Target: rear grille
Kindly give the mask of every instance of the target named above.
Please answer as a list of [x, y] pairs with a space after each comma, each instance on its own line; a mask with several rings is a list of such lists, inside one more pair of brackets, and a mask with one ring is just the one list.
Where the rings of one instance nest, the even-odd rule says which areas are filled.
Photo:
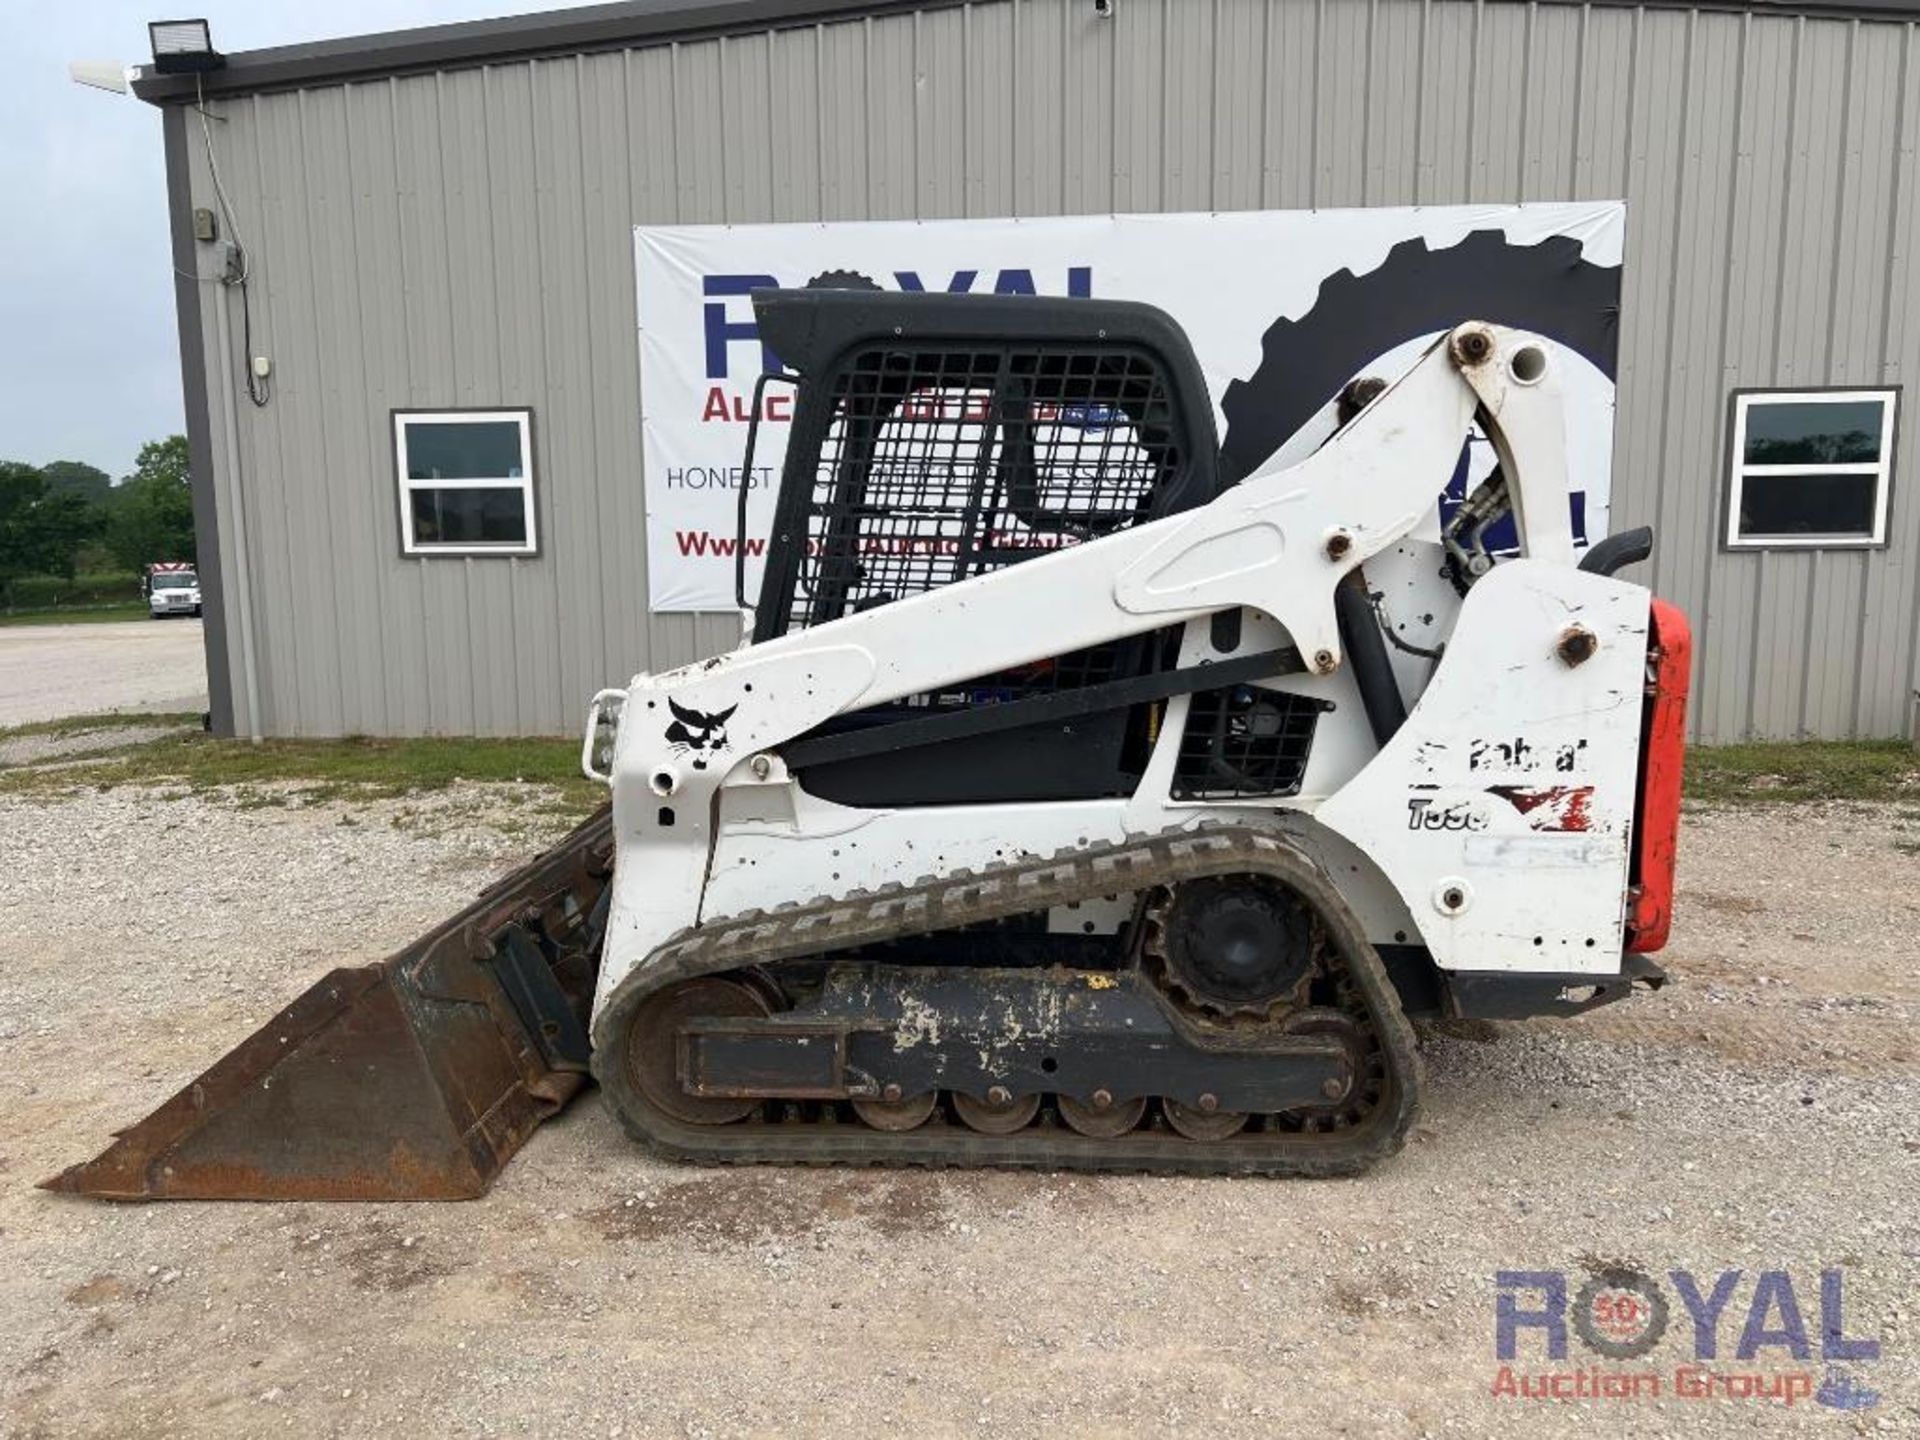
[[1300, 792], [1319, 716], [1333, 705], [1315, 698], [1249, 686], [1236, 686], [1193, 694], [1176, 762], [1172, 794], [1179, 800], [1203, 800], [1253, 796], [1289, 796]]

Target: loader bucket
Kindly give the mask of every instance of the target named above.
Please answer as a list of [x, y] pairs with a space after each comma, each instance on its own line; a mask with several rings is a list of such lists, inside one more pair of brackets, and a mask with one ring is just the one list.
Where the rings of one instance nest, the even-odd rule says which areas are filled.
[[556, 847], [486, 891], [471, 906], [413, 944], [375, 965], [335, 969], [157, 1110], [125, 1131], [99, 1156], [42, 1182], [45, 1188], [117, 1200], [176, 1199], [433, 1200], [477, 1197], [538, 1125], [565, 1105], [587, 1078], [586, 1028], [606, 915], [611, 862], [611, 812], [605, 807]]

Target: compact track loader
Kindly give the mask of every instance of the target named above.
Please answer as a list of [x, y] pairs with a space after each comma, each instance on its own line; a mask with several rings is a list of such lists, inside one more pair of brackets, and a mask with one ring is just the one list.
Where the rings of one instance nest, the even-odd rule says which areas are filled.
[[[533, 1128], [592, 1076], [629, 1133], [668, 1154], [702, 1160], [1326, 1174], [1360, 1171], [1402, 1145], [1423, 1084], [1409, 1016], [1574, 1015], [1653, 983], [1669, 920], [1689, 641], [1683, 616], [1612, 572], [1649, 553], [1649, 532], [1610, 537], [1575, 557], [1555, 341], [1486, 322], [1459, 323], [1393, 384], [1360, 379], [1340, 396], [1338, 429], [1301, 464], [1224, 474], [1208, 394], [1185, 336], [1157, 309], [1118, 302], [898, 294], [830, 288], [758, 293], [759, 330], [799, 387], [763, 582], [740, 649], [594, 698], [582, 763], [612, 787], [612, 807], [418, 943], [374, 967], [337, 970], [101, 1155], [47, 1184], [99, 1196], [444, 1198], [479, 1194]], [[1499, 462], [1441, 525], [1435, 505], [1477, 423]]]

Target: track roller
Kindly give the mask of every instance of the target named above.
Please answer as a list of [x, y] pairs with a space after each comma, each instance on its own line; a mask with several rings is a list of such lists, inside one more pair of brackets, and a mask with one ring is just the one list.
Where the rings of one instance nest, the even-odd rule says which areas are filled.
[[1247, 1124], [1248, 1117], [1242, 1113], [1205, 1110], [1186, 1106], [1171, 1100], [1162, 1100], [1163, 1114], [1173, 1130], [1190, 1140], [1202, 1142], [1219, 1142], [1238, 1134]]
[[983, 1134], [1001, 1136], [1017, 1133], [1033, 1122], [1039, 1111], [1041, 1097], [1036, 1094], [1014, 1097], [1002, 1087], [995, 1087], [984, 1100], [955, 1091], [951, 1096], [955, 1114], [969, 1128]]
[[931, 1090], [918, 1095], [892, 1099], [856, 1098], [850, 1102], [856, 1114], [867, 1126], [885, 1132], [900, 1133], [916, 1129], [932, 1116], [937, 1105], [938, 1092]]
[[1090, 1104], [1063, 1095], [1056, 1098], [1057, 1109], [1063, 1122], [1078, 1134], [1092, 1138], [1111, 1139], [1124, 1135], [1136, 1128], [1145, 1117], [1148, 1102], [1145, 1096], [1126, 1101], [1114, 1101], [1106, 1091], [1096, 1091]]

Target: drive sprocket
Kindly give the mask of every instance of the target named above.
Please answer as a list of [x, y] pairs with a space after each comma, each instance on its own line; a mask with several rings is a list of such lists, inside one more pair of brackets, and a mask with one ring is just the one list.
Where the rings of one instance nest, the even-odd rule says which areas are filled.
[[1297, 895], [1247, 874], [1210, 877], [1155, 891], [1146, 909], [1143, 945], [1148, 963], [1165, 990], [1179, 1001], [1207, 1015], [1276, 1018], [1304, 1004], [1311, 982], [1320, 972], [1324, 936], [1311, 908]]

